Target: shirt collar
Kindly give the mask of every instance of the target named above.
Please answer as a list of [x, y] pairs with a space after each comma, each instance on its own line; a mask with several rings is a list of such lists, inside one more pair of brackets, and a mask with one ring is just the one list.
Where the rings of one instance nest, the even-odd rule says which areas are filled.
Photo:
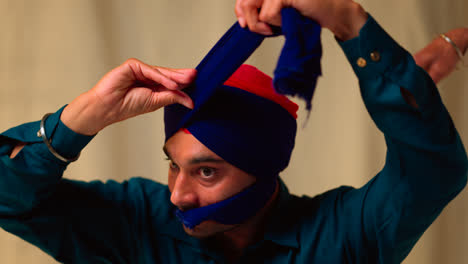
[[270, 213], [265, 232], [264, 239], [280, 245], [290, 247], [297, 248], [299, 247], [298, 236], [298, 231], [299, 229], [297, 221], [293, 221], [288, 215], [293, 215], [288, 212], [292, 209], [291, 206], [291, 201], [293, 197], [289, 192], [288, 188], [282, 180], [282, 179], [278, 177], [279, 181], [279, 190], [277, 199], [271, 213]]

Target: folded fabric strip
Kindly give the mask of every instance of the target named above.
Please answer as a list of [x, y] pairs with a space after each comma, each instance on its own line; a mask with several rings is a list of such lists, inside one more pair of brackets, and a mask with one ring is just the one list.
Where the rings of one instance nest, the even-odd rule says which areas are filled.
[[[198, 73], [194, 84], [185, 90], [194, 101], [194, 109], [190, 110], [180, 105], [173, 105], [166, 107], [164, 116], [166, 141], [182, 128], [186, 128], [204, 145], [231, 164], [257, 177], [257, 182], [252, 186], [232, 197], [223, 201], [207, 206], [184, 211], [178, 211], [177, 215], [186, 226], [192, 228], [206, 220], [213, 220], [225, 224], [238, 224], [251, 217], [262, 208], [273, 194], [278, 173], [287, 167], [294, 144], [297, 124], [294, 117], [278, 104], [256, 95], [223, 84], [259, 46], [265, 37], [240, 27], [236, 22], [217, 43], [197, 67]], [[287, 38], [275, 72], [275, 89], [280, 93], [295, 95], [307, 100], [307, 108], [309, 109], [317, 78], [320, 74], [320, 59], [321, 55], [320, 28], [315, 22], [305, 18], [294, 9], [283, 9], [282, 14], [283, 26], [281, 30]]]
[[[266, 36], [249, 31], [247, 28], [243, 28], [236, 22], [223, 36], [197, 66], [197, 77], [193, 85], [183, 90], [194, 100], [194, 109], [191, 110], [177, 104], [165, 108], [165, 128], [166, 140], [183, 127], [193, 114], [212, 96], [215, 89], [221, 85], [240, 67], [261, 44]], [[296, 10], [292, 8], [286, 8], [282, 11], [282, 29], [276, 28], [274, 37], [284, 33], [286, 39], [275, 71], [274, 86], [278, 93], [287, 95], [298, 96], [306, 101], [306, 108], [310, 109], [311, 103], [317, 80], [321, 73], [320, 61], [322, 53], [320, 37], [321, 29], [317, 23], [303, 16]]]

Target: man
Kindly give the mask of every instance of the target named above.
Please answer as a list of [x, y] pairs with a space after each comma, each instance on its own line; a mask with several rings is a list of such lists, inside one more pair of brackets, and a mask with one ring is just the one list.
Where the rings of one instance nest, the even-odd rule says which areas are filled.
[[[240, 24], [269, 35], [269, 24], [279, 24], [279, 9], [290, 5], [335, 33], [360, 80], [364, 102], [377, 125], [385, 134], [388, 147], [387, 162], [382, 172], [360, 189], [340, 188], [313, 198], [299, 198], [288, 194], [286, 187], [271, 173], [273, 185], [264, 184], [267, 196], [257, 211], [230, 222], [251, 207], [245, 204], [230, 217], [222, 217], [232, 212], [229, 203], [222, 204], [199, 222], [192, 222], [189, 212], [225, 202], [263, 184], [262, 172], [271, 168], [256, 163], [244, 164], [241, 155], [228, 156], [232, 151], [218, 147], [222, 142], [207, 147], [213, 138], [203, 138], [198, 125], [215, 116], [224, 122], [229, 109], [221, 115], [214, 111], [207, 111], [185, 127], [167, 135], [165, 150], [170, 161], [168, 187], [143, 179], [132, 179], [122, 184], [111, 181], [87, 183], [60, 179], [65, 168], [100, 130], [111, 124], [176, 103], [193, 108], [193, 101], [181, 90], [195, 79], [196, 72], [191, 69], [171, 69], [153, 66], [132, 59], [108, 73], [96, 86], [56, 113], [44, 119], [43, 130], [36, 134], [41, 125], [36, 122], [5, 131], [1, 140], [0, 226], [36, 245], [58, 260], [67, 263], [219, 263], [229, 262], [250, 263], [400, 263], [421, 235], [445, 206], [466, 184], [467, 160], [464, 148], [429, 76], [414, 64], [412, 57], [390, 39], [386, 34], [358, 4], [347, 0], [326, 0], [317, 5], [318, 1], [238, 1], [236, 8]], [[288, 100], [271, 92], [271, 87], [264, 87], [269, 79], [255, 69], [245, 66], [228, 80], [233, 89], [226, 88], [227, 95], [237, 95], [238, 88], [246, 89], [239, 98], [256, 98], [248, 108], [257, 111], [256, 103], [275, 109], [286, 123], [294, 118], [294, 107]], [[453, 49], [450, 45], [438, 39], [416, 57], [431, 71], [430, 62], [441, 63], [448, 70], [438, 75], [440, 79], [449, 73], [456, 60], [454, 51], [442, 59], [426, 60], [427, 53], [439, 53]], [[255, 80], [262, 79], [263, 94], [247, 86]], [[240, 140], [249, 140], [250, 127], [246, 127]], [[290, 149], [286, 147], [282, 161], [287, 164]], [[224, 131], [224, 123], [213, 123], [218, 131]], [[233, 114], [231, 119], [241, 124], [242, 119]], [[178, 222], [174, 212], [176, 208], [183, 223]], [[264, 129], [265, 136], [278, 132]], [[461, 45], [464, 50], [468, 42], [465, 37]], [[239, 140], [238, 133], [227, 137]], [[256, 129], [271, 125], [260, 123]], [[244, 195], [255, 195], [264, 192], [251, 192]], [[280, 145], [285, 138], [277, 138]], [[270, 167], [282, 168], [275, 163]], [[252, 148], [252, 152], [263, 150]]]

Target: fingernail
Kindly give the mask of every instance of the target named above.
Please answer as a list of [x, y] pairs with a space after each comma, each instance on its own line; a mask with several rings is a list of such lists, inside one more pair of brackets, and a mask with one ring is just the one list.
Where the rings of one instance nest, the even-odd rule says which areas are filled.
[[262, 34], [265, 35], [271, 35], [274, 33], [270, 30], [263, 30], [259, 32]]
[[243, 28], [245, 28], [246, 24], [246, 22], [244, 18], [243, 17], [239, 17], [238, 20], [239, 25]]
[[170, 84], [167, 88], [172, 90], [176, 90], [179, 89], [179, 85], [174, 81], [171, 80]]
[[186, 103], [185, 107], [186, 106], [188, 108], [193, 110], [194, 106], [193, 102], [191, 99], [189, 103]]

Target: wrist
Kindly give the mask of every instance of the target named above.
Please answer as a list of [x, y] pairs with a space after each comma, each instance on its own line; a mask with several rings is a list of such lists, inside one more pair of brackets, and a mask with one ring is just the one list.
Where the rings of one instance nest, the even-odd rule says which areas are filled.
[[450, 31], [440, 35], [447, 43], [453, 46], [453, 50], [462, 62], [463, 62], [464, 54], [465, 56], [468, 46], [468, 28], [458, 28], [456, 29], [450, 30]]
[[337, 39], [341, 41], [345, 41], [359, 36], [359, 32], [366, 22], [368, 18], [368, 14], [365, 11], [360, 4], [354, 2], [350, 2], [350, 4], [344, 7], [340, 7], [336, 13], [334, 17], [338, 17], [341, 19], [333, 19], [333, 23], [328, 27], [333, 33]]
[[79, 134], [91, 136], [96, 134], [107, 126], [105, 120], [104, 115], [100, 113], [98, 106], [99, 104], [93, 95], [87, 92], [74, 99], [70, 104], [66, 106], [61, 115], [60, 118], [63, 124], [64, 124], [70, 129], [74, 132]]

